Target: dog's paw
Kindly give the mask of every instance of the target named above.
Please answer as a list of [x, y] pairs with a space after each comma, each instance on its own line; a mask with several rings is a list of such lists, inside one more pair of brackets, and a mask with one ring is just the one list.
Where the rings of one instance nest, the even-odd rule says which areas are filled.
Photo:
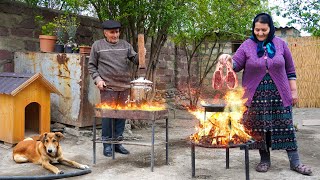
[[82, 169], [89, 169], [89, 167], [90, 166], [86, 165], [81, 164], [79, 168]]
[[57, 175], [58, 174], [64, 174], [64, 172], [62, 171], [58, 171]]

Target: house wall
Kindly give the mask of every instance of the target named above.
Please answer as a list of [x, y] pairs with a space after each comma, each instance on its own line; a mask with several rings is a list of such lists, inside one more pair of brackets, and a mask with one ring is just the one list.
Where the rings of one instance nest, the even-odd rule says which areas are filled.
[[294, 38], [300, 37], [300, 31], [299, 31], [296, 29], [292, 27], [279, 27], [281, 28], [276, 28], [275, 35], [281, 38], [287, 42], [288, 42], [288, 38], [289, 38], [296, 37]]

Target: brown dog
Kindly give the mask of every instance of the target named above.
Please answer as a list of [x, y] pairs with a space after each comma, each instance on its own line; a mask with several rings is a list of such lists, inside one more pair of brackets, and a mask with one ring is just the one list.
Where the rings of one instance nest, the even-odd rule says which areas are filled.
[[62, 150], [58, 142], [64, 137], [62, 133], [58, 132], [54, 133], [50, 132], [51, 133], [44, 133], [39, 137], [36, 136], [31, 138], [28, 138], [20, 142], [14, 147], [13, 152], [13, 157], [14, 161], [18, 163], [31, 162], [35, 164], [41, 164], [45, 168], [56, 174], [63, 174], [64, 172], [59, 170], [59, 169], [51, 164], [53, 162], [58, 162], [65, 165], [81, 169], [85, 169], [89, 168], [89, 166], [77, 163], [77, 162], [69, 160], [64, 158], [62, 154]]

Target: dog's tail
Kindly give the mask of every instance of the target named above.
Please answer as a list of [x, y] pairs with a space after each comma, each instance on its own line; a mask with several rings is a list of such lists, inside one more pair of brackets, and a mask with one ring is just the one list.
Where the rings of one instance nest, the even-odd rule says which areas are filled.
[[40, 141], [40, 135], [35, 135], [37, 136], [32, 136], [31, 138], [36, 141]]

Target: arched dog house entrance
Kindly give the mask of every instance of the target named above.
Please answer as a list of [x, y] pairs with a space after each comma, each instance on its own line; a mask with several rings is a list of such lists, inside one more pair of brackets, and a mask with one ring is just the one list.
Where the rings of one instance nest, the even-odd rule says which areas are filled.
[[35, 134], [39, 134], [40, 132], [40, 126], [41, 120], [40, 122], [41, 113], [40, 115], [41, 109], [39, 108], [41, 108], [40, 104], [36, 102], [33, 102], [29, 104], [25, 107], [25, 137], [29, 137]]

